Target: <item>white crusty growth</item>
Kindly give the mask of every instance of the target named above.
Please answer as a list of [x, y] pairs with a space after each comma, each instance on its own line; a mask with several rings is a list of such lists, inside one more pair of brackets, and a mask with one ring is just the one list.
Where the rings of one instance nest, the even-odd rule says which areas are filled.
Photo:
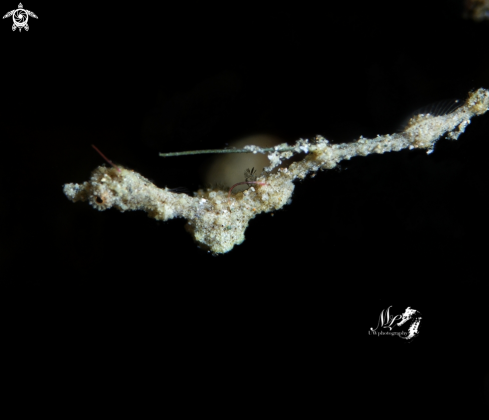
[[[341, 144], [331, 144], [320, 135], [310, 142], [302, 139], [292, 146], [284, 145], [278, 146], [268, 156], [271, 164], [256, 181], [267, 183], [263, 185], [254, 184], [249, 189], [228, 198], [228, 193], [220, 190], [199, 190], [192, 197], [156, 187], [153, 183], [134, 171], [101, 166], [94, 170], [89, 181], [79, 184], [64, 184], [64, 193], [72, 201], [88, 201], [96, 209], [103, 210], [113, 207], [121, 211], [142, 210], [157, 220], [168, 220], [179, 216], [187, 219], [186, 228], [200, 246], [215, 254], [225, 253], [244, 241], [244, 233], [250, 220], [260, 213], [278, 210], [290, 200], [294, 189], [293, 181], [297, 178], [303, 179], [309, 172], [333, 168], [341, 161], [356, 156], [418, 148], [432, 152], [435, 142], [444, 135], [455, 140], [463, 132], [473, 116], [484, 114], [489, 109], [489, 91], [480, 89], [470, 94], [464, 105], [453, 112], [443, 116], [419, 115], [411, 119], [402, 133], [379, 136], [373, 139], [361, 138], [354, 142]], [[272, 172], [283, 160], [300, 153], [307, 153], [303, 159]], [[265, 153], [258, 146], [249, 146], [252, 153]]]

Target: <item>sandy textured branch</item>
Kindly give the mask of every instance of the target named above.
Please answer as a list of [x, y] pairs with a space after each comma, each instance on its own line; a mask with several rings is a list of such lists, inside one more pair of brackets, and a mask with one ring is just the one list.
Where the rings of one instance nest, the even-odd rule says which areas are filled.
[[[312, 172], [334, 168], [340, 161], [358, 156], [410, 149], [426, 149], [428, 154], [432, 152], [435, 142], [443, 136], [455, 140], [464, 132], [472, 117], [485, 113], [489, 108], [489, 90], [480, 89], [470, 94], [463, 106], [446, 115], [436, 116], [421, 114], [411, 119], [403, 132], [369, 139], [361, 137], [357, 141], [341, 144], [331, 144], [320, 135], [311, 141], [302, 139], [291, 145], [278, 145], [273, 152], [267, 151], [270, 164], [256, 180], [267, 184], [254, 186], [229, 198], [227, 191], [207, 189], [197, 191], [193, 197], [159, 188], [138, 173], [121, 167], [119, 171], [115, 168], [101, 166], [94, 170], [89, 181], [79, 184], [64, 184], [64, 193], [72, 201], [88, 201], [97, 210], [105, 210], [113, 207], [121, 211], [142, 210], [157, 220], [168, 220], [180, 216], [187, 220], [186, 229], [201, 247], [215, 254], [225, 253], [244, 240], [244, 233], [250, 220], [260, 213], [278, 210], [288, 203], [294, 190], [294, 179], [302, 179]], [[286, 159], [301, 153], [305, 154], [303, 159], [272, 171]], [[248, 145], [249, 152], [262, 153], [265, 149]]]

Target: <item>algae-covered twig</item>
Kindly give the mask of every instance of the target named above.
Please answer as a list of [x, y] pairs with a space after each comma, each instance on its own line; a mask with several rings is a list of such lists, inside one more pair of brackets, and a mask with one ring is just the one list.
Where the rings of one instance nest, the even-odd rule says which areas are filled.
[[[402, 132], [369, 139], [361, 137], [356, 141], [340, 144], [330, 144], [325, 138], [318, 136], [312, 141], [301, 139], [293, 145], [285, 145], [264, 149], [254, 146], [248, 146], [243, 149], [253, 153], [268, 153], [269, 165], [249, 189], [231, 196], [225, 191], [214, 189], [198, 190], [193, 197], [173, 192], [167, 188], [161, 189], [136, 172], [120, 167], [99, 167], [94, 170], [90, 179], [82, 184], [65, 184], [64, 192], [71, 201], [88, 201], [95, 209], [104, 210], [113, 207], [121, 211], [142, 210], [157, 220], [168, 220], [180, 216], [187, 220], [186, 229], [200, 246], [215, 254], [225, 253], [244, 240], [244, 233], [250, 220], [260, 213], [272, 212], [281, 208], [290, 201], [294, 188], [294, 180], [304, 178], [309, 174], [321, 170], [334, 168], [340, 161], [358, 156], [410, 149], [424, 149], [431, 153], [437, 140], [444, 137], [455, 140], [464, 132], [472, 117], [483, 114], [489, 109], [489, 90], [480, 89], [471, 93], [463, 105], [446, 115], [420, 114], [412, 118]], [[306, 153], [302, 159], [272, 171], [286, 159], [300, 153]], [[228, 149], [223, 149], [218, 153], [227, 153]]]

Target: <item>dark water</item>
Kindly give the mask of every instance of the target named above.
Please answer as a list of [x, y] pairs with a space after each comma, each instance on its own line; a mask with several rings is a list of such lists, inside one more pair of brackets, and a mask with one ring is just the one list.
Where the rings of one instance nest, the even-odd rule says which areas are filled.
[[[487, 364], [485, 309], [487, 305], [487, 215], [489, 115], [475, 118], [458, 141], [440, 140], [432, 154], [410, 151], [355, 158], [336, 169], [298, 183], [290, 206], [272, 215], [260, 215], [250, 223], [244, 243], [225, 256], [213, 257], [198, 249], [183, 228], [183, 219], [160, 224], [141, 213], [96, 212], [85, 203], [71, 204], [62, 194], [63, 183], [87, 181], [91, 170], [105, 161], [89, 146], [94, 143], [110, 160], [140, 172], [161, 187], [196, 189], [202, 184], [201, 171], [208, 157], [159, 158], [159, 152], [225, 147], [227, 142], [256, 134], [268, 134], [289, 142], [319, 134], [337, 143], [394, 132], [415, 110], [453, 98], [464, 100], [470, 90], [489, 86], [489, 23], [464, 19], [462, 1], [365, 2], [356, 1], [303, 4], [252, 5], [248, 3], [159, 5], [147, 4], [52, 7], [25, 3], [39, 18], [29, 18], [29, 32], [11, 32], [11, 20], [2, 21], [2, 118], [1, 280], [7, 287], [4, 319], [13, 334], [25, 332], [44, 347], [64, 340], [64, 357], [76, 357], [80, 348], [98, 342], [111, 366], [122, 356], [131, 362], [146, 353], [147, 369], [168, 368], [167, 378], [174, 378], [176, 365], [182, 366], [198, 389], [205, 389], [206, 379], [217, 375], [220, 381], [271, 395], [268, 402], [286, 410], [292, 402], [274, 396], [291, 394], [323, 409], [387, 413], [408, 403], [409, 396], [398, 390], [408, 388], [432, 413], [463, 412], [465, 418], [483, 418], [483, 377]], [[395, 337], [372, 337], [367, 334], [390, 304], [398, 315], [409, 306], [422, 313], [419, 336], [408, 345]]]

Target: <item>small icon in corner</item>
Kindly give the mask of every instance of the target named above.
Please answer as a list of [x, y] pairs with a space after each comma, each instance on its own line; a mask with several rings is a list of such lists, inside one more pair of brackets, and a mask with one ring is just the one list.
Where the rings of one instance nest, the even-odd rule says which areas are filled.
[[30, 16], [37, 19], [39, 18], [32, 12], [28, 10], [24, 9], [22, 3], [19, 3], [18, 8], [7, 13], [3, 18], [4, 19], [8, 17], [12, 16], [14, 24], [12, 26], [12, 30], [15, 31], [18, 27], [20, 33], [22, 29], [29, 30], [28, 21], [28, 17]]

